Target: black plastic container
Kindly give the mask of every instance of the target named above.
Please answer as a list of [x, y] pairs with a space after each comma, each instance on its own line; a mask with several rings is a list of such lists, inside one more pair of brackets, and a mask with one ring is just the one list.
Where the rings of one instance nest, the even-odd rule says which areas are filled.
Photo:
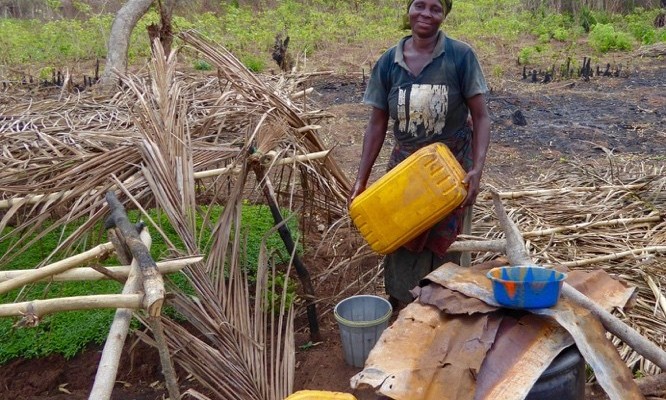
[[585, 400], [585, 384], [586, 380], [585, 367], [585, 361], [576, 346], [571, 346], [560, 353], [553, 361], [537, 381], [526, 398], [526, 400], [549, 400], [553, 399], [564, 400]]

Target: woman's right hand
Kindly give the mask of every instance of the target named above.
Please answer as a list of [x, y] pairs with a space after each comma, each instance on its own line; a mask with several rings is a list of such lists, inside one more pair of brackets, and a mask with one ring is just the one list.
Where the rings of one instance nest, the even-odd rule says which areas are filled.
[[347, 208], [349, 209], [353, 200], [359, 195], [366, 189], [366, 185], [357, 180], [352, 189], [349, 193], [347, 201]]

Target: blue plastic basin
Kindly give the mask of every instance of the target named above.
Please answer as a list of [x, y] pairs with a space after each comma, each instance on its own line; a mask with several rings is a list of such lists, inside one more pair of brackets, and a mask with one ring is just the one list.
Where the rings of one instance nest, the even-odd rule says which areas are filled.
[[495, 299], [499, 304], [506, 307], [523, 309], [530, 308], [546, 308], [555, 305], [559, 299], [562, 283], [566, 278], [566, 274], [558, 271], [538, 266], [530, 265], [526, 266], [517, 266], [493, 268], [487, 273], [487, 277], [492, 281], [492, 286]]

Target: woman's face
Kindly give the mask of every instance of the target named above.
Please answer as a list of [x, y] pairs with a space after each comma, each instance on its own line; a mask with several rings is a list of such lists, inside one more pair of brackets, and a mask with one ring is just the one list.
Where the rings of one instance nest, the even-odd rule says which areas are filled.
[[444, 19], [444, 9], [439, 0], [415, 0], [409, 8], [409, 20], [413, 34], [426, 37], [436, 34], [440, 26]]

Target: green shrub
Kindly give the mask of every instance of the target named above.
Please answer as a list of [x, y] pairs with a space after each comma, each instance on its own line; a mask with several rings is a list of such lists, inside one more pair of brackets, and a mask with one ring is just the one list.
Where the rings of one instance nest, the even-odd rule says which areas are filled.
[[597, 20], [591, 11], [588, 7], [583, 7], [578, 14], [578, 21], [579, 25], [583, 28], [586, 33], [589, 33], [593, 26], [597, 24]]
[[572, 32], [564, 28], [557, 28], [553, 30], [552, 34], [554, 39], [558, 41], [563, 42], [573, 39], [574, 35]]
[[573, 39], [575, 36], [572, 29], [573, 25], [573, 20], [571, 16], [564, 14], [556, 14], [552, 13], [546, 14], [545, 11], [542, 20], [534, 27], [534, 33], [538, 36], [541, 43], [547, 43], [553, 38], [560, 41], [569, 40]]
[[612, 25], [608, 24], [597, 24], [592, 29], [589, 36], [589, 42], [592, 48], [602, 53], [619, 50], [632, 50], [631, 38], [629, 35], [623, 32], [616, 31]]
[[246, 55], [244, 58], [243, 56], [241, 61], [250, 71], [255, 72], [261, 72], [265, 69], [265, 65], [264, 61], [260, 58], [252, 55]]
[[659, 10], [646, 11], [641, 8], [637, 8], [633, 13], [626, 16], [625, 20], [629, 33], [639, 42], [646, 45], [653, 44], [658, 41], [658, 33], [653, 24], [653, 22]]
[[204, 71], [209, 71], [213, 69], [212, 65], [206, 61], [204, 60], [198, 59], [194, 61], [194, 65], [193, 65], [195, 70]]
[[[273, 312], [278, 313], [281, 307], [283, 294], [285, 298], [285, 309], [291, 308], [297, 297], [296, 291], [297, 289], [297, 283], [292, 279], [286, 280], [286, 275], [281, 272], [277, 272], [274, 278], [270, 279], [267, 285], [268, 290], [265, 292], [268, 299], [268, 305]], [[269, 290], [273, 288], [275, 290]]]
[[537, 48], [533, 46], [526, 46], [519, 51], [518, 59], [518, 63], [521, 65], [528, 65], [533, 63], [535, 54], [538, 52]]
[[656, 42], [666, 42], [666, 29], [662, 28], [662, 30], [661, 28], [657, 34], [656, 32], [657, 38]]

